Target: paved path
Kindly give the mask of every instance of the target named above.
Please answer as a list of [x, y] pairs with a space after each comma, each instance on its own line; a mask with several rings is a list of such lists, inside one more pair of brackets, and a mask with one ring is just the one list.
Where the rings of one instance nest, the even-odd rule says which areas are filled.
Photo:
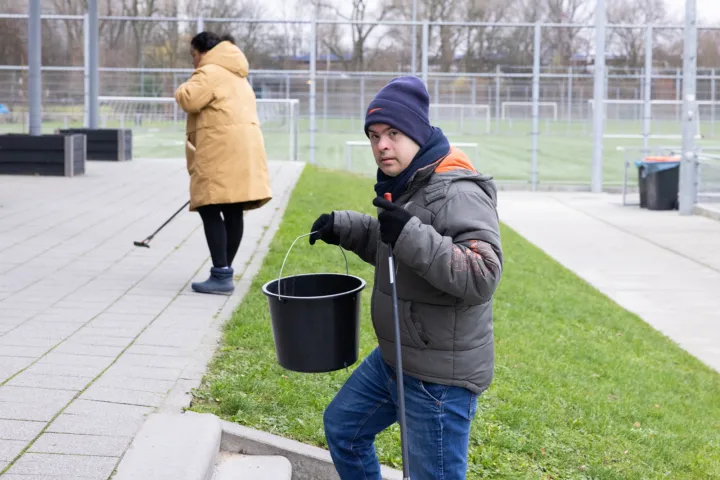
[[708, 365], [720, 372], [720, 222], [702, 216], [681, 216], [676, 212], [650, 211], [636, 207], [622, 207], [620, 196], [606, 194], [501, 192], [499, 198], [500, 217], [505, 223], [622, 306], [637, 315]]
[[274, 200], [261, 209], [246, 214], [245, 236], [235, 263], [236, 279], [248, 268], [233, 297], [202, 295], [190, 291], [189, 282], [208, 277], [209, 259], [199, 215], [184, 211], [153, 239], [150, 249], [136, 248], [131, 243], [150, 234], [187, 200], [187, 177], [184, 160], [137, 160], [126, 163], [89, 162], [87, 176], [74, 178], [26, 177], [0, 177], [0, 473], [1, 480], [107, 480], [145, 418], [152, 411], [178, 411], [189, 403], [189, 390], [197, 386], [217, 341], [219, 324], [227, 318], [245, 290], [284, 211], [287, 198], [302, 169], [303, 163], [270, 163]]

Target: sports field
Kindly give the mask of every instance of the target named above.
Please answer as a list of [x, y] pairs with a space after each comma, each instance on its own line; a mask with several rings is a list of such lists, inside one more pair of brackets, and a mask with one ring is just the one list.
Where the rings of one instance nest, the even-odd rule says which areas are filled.
[[[462, 147], [480, 170], [501, 181], [530, 182], [532, 170], [532, 122], [528, 119], [492, 120], [489, 127], [485, 118], [465, 119], [461, 123], [457, 120], [435, 121], [453, 143], [477, 144], [477, 147]], [[537, 180], [540, 185], [589, 184], [593, 151], [592, 123], [582, 120], [568, 122], [542, 118], [539, 125], [537, 152]], [[346, 141], [367, 142], [360, 119], [316, 118], [316, 161], [319, 166], [373, 175], [376, 170], [369, 148], [357, 145], [351, 146], [348, 155]], [[184, 124], [182, 120], [156, 120], [143, 118], [141, 122], [108, 120], [103, 125], [109, 128], [133, 128], [133, 157], [166, 158], [184, 158]], [[641, 152], [632, 150], [642, 147], [642, 138], [605, 138], [603, 148], [603, 181], [606, 186], [617, 186], [622, 183], [625, 158], [631, 161], [641, 158]], [[286, 160], [292, 157], [292, 125], [283, 118], [266, 121], [263, 127], [269, 159]], [[680, 147], [681, 123], [667, 120], [653, 122], [651, 132], [655, 135], [677, 136], [674, 138], [650, 139], [650, 147]], [[310, 121], [302, 117], [297, 124], [297, 156], [302, 161], [310, 161]], [[607, 120], [605, 131], [607, 135], [639, 135], [643, 128], [639, 121]], [[60, 128], [81, 127], [81, 119], [67, 120], [43, 123], [43, 130], [48, 133]], [[0, 133], [21, 132], [24, 128], [19, 124], [0, 123]], [[628, 170], [628, 184], [637, 184], [637, 169], [631, 164]], [[715, 131], [708, 121], [699, 125], [702, 133]], [[703, 138], [698, 144], [705, 146], [720, 144], [713, 139]], [[618, 147], [625, 148], [628, 152], [619, 151]]]

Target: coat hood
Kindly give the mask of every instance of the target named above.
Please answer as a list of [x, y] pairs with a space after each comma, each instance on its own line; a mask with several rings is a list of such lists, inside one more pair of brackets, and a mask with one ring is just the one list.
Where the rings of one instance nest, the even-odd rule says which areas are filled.
[[243, 52], [235, 45], [227, 41], [223, 41], [207, 52], [203, 57], [198, 66], [198, 68], [211, 64], [220, 66], [233, 73], [242, 77], [247, 77], [249, 72], [249, 64], [247, 59]]

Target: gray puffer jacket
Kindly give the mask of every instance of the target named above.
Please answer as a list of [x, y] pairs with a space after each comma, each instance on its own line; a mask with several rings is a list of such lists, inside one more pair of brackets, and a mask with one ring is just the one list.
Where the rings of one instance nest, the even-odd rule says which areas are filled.
[[[463, 153], [453, 147], [449, 155], [426, 168], [419, 170], [410, 181], [406, 193], [394, 201], [403, 205], [414, 216], [405, 226], [394, 246], [394, 250], [404, 372], [418, 379], [434, 383], [464, 387], [478, 394], [487, 389], [493, 378], [494, 356], [492, 299], [501, 277], [502, 253], [496, 204], [496, 188], [491, 178], [477, 173]], [[395, 366], [393, 315], [387, 246], [380, 241], [379, 224], [376, 218], [353, 211], [334, 211], [334, 233], [339, 236], [341, 246], [353, 252], [376, 267], [372, 300], [372, 320], [383, 357], [390, 365]]]

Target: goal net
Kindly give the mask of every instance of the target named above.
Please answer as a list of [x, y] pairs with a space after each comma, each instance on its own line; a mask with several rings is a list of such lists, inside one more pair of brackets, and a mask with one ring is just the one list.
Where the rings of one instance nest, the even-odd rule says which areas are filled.
[[486, 104], [442, 104], [434, 103], [429, 106], [430, 119], [432, 123], [442, 129], [445, 134], [453, 136], [491, 134], [491, 115], [490, 106]]
[[[140, 97], [118, 96], [100, 96], [99, 101], [99, 119], [102, 128], [125, 128], [133, 130], [133, 144], [141, 149], [145, 146], [181, 146], [184, 152], [184, 133], [186, 116], [173, 97]], [[265, 142], [268, 158], [279, 160], [298, 160], [299, 112], [299, 101], [295, 99], [257, 99], [257, 109]]]
[[[501, 103], [501, 116], [502, 120], [532, 120], [532, 112], [533, 102], [507, 101]], [[558, 121], [558, 102], [538, 102], [539, 119]]]

